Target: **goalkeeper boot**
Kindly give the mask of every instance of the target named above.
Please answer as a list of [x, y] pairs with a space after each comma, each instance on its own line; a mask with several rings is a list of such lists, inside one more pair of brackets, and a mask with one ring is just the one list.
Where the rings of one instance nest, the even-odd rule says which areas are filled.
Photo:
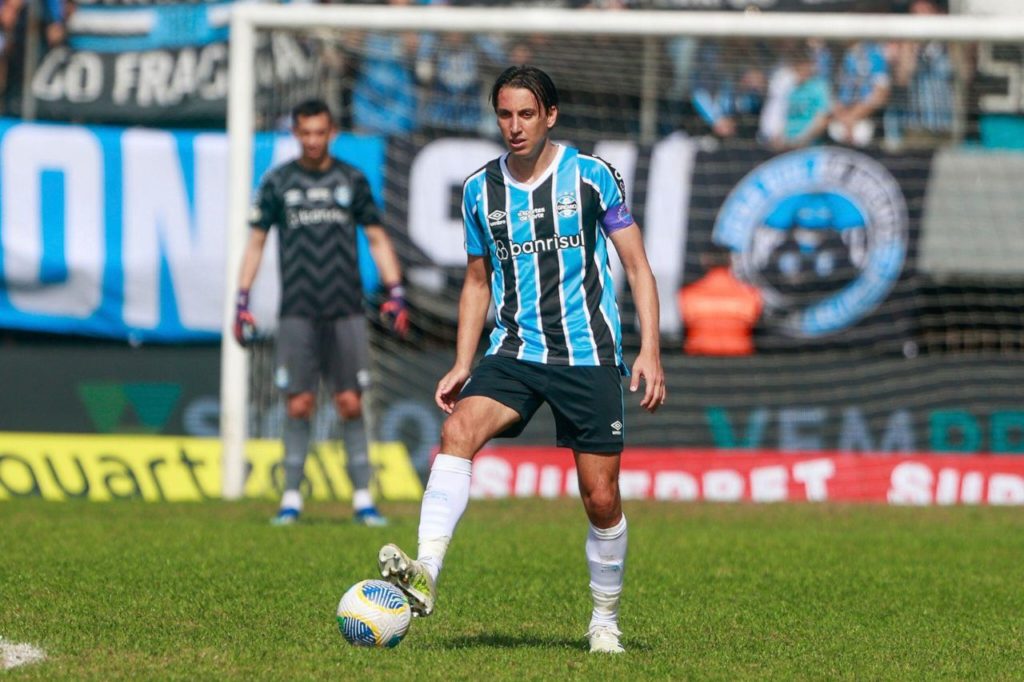
[[380, 550], [378, 556], [378, 565], [382, 577], [402, 590], [408, 598], [413, 615], [424, 617], [431, 615], [434, 608], [436, 593], [434, 580], [421, 562], [409, 558], [400, 548], [393, 544], [386, 544]]
[[354, 520], [356, 524], [371, 527], [384, 527], [388, 525], [388, 519], [382, 515], [380, 513], [374, 505], [366, 508], [359, 509], [354, 512]]
[[289, 507], [282, 507], [270, 521], [271, 525], [276, 526], [286, 526], [295, 524], [298, 520], [300, 516], [300, 510]]
[[587, 634], [591, 653], [610, 653], [614, 654], [621, 653], [625, 651], [619, 640], [621, 633], [615, 626], [606, 624], [592, 624]]

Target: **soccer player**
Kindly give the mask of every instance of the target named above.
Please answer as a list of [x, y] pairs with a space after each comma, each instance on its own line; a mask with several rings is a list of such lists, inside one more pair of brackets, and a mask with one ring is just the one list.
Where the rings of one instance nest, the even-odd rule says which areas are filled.
[[[585, 544], [593, 606], [588, 636], [591, 652], [621, 653], [618, 613], [627, 543], [627, 524], [621, 508], [618, 478], [625, 426], [621, 375], [629, 374], [622, 359], [620, 321], [607, 260], [608, 241], [613, 244], [623, 264], [638, 309], [642, 346], [632, 368], [631, 392], [645, 384], [641, 406], [653, 413], [665, 400], [666, 392], [659, 352], [659, 311], [655, 282], [643, 246], [641, 233], [628, 210], [621, 176], [605, 161], [551, 141], [550, 132], [558, 117], [558, 92], [548, 75], [533, 66], [511, 66], [494, 83], [490, 97], [507, 152], [468, 177], [463, 188], [463, 212], [468, 262], [460, 301], [455, 364], [436, 386], [435, 401], [448, 415], [422, 501], [416, 561], [392, 543], [381, 548], [378, 558], [381, 575], [405, 591], [417, 616], [431, 615], [436, 599], [435, 585], [452, 535], [469, 499], [472, 458], [491, 437], [518, 435], [542, 403], [548, 402], [555, 416], [557, 444], [573, 450], [582, 500], [591, 526]], [[497, 313], [487, 353], [471, 373], [472, 361], [492, 299]]]
[[321, 374], [329, 385], [341, 424], [349, 474], [354, 486], [353, 504], [356, 521], [369, 526], [386, 525], [386, 519], [378, 512], [369, 489], [371, 475], [366, 428], [362, 414], [362, 394], [369, 384], [367, 326], [363, 306], [363, 293], [358, 264], [357, 227], [363, 225], [373, 257], [389, 293], [381, 311], [395, 332], [404, 336], [408, 322], [399, 262], [383, 227], [366, 178], [359, 170], [329, 154], [329, 143], [338, 130], [325, 102], [313, 99], [296, 106], [292, 113], [293, 132], [301, 147], [301, 156], [268, 172], [260, 185], [250, 219], [251, 227], [239, 278], [234, 335], [242, 347], [250, 344], [255, 334], [255, 321], [249, 309], [249, 290], [257, 274], [269, 230], [276, 225], [279, 231], [279, 261], [282, 289], [277, 337], [276, 384], [287, 395], [284, 434], [285, 489], [274, 525], [294, 524], [302, 511], [301, 483], [311, 436], [311, 418], [315, 412], [316, 392]]

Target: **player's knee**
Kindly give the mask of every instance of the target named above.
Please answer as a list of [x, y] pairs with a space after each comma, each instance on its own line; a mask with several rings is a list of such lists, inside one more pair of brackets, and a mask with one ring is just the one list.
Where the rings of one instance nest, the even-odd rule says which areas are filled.
[[610, 523], [614, 523], [616, 517], [620, 514], [621, 504], [617, 486], [613, 484], [596, 486], [584, 495], [584, 502], [588, 516], [591, 522], [602, 527]]
[[347, 391], [335, 395], [334, 398], [335, 407], [340, 417], [345, 420], [357, 419], [362, 416], [361, 401], [361, 397], [359, 393], [355, 391]]
[[462, 453], [474, 450], [477, 437], [474, 426], [464, 415], [457, 413], [449, 417], [442, 426], [441, 439], [441, 448], [443, 452], [451, 452]]
[[289, 418], [296, 419], [311, 419], [315, 408], [315, 396], [311, 393], [303, 393], [290, 396], [287, 401], [287, 414]]

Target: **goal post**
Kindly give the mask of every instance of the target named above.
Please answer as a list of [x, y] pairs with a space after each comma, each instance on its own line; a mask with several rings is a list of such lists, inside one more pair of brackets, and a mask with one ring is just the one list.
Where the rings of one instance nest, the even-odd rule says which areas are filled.
[[[221, 351], [221, 437], [223, 448], [223, 495], [227, 500], [242, 497], [245, 475], [245, 444], [249, 434], [249, 355], [233, 341], [234, 296], [247, 230], [247, 218], [254, 180], [254, 135], [258, 126], [256, 111], [258, 35], [262, 32], [336, 32], [340, 42], [346, 32], [403, 32], [517, 36], [619, 36], [640, 42], [638, 74], [611, 74], [634, 81], [630, 86], [638, 102], [636, 120], [622, 127], [637, 140], [649, 145], [662, 134], [657, 127], [658, 102], [665, 85], [655, 41], [680, 37], [778, 40], [803, 38], [842, 41], [857, 39], [1024, 44], [1024, 16], [926, 16], [811, 13], [653, 11], [649, 10], [603, 11], [527, 8], [381, 7], [333, 5], [268, 5], [239, 3], [232, 7], [228, 99], [229, 170], [223, 336]], [[614, 63], [605, 70], [609, 75], [615, 68]]]

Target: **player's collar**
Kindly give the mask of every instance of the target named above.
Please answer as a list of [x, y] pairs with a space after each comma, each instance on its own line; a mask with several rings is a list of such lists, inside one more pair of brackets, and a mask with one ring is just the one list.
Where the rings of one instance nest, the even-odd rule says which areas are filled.
[[528, 184], [517, 181], [508, 168], [507, 164], [508, 152], [501, 156], [499, 162], [502, 173], [507, 183], [525, 191], [532, 191], [538, 187], [548, 179], [559, 165], [566, 149], [564, 145], [553, 143], [557, 148], [555, 156], [542, 174], [536, 180]]

